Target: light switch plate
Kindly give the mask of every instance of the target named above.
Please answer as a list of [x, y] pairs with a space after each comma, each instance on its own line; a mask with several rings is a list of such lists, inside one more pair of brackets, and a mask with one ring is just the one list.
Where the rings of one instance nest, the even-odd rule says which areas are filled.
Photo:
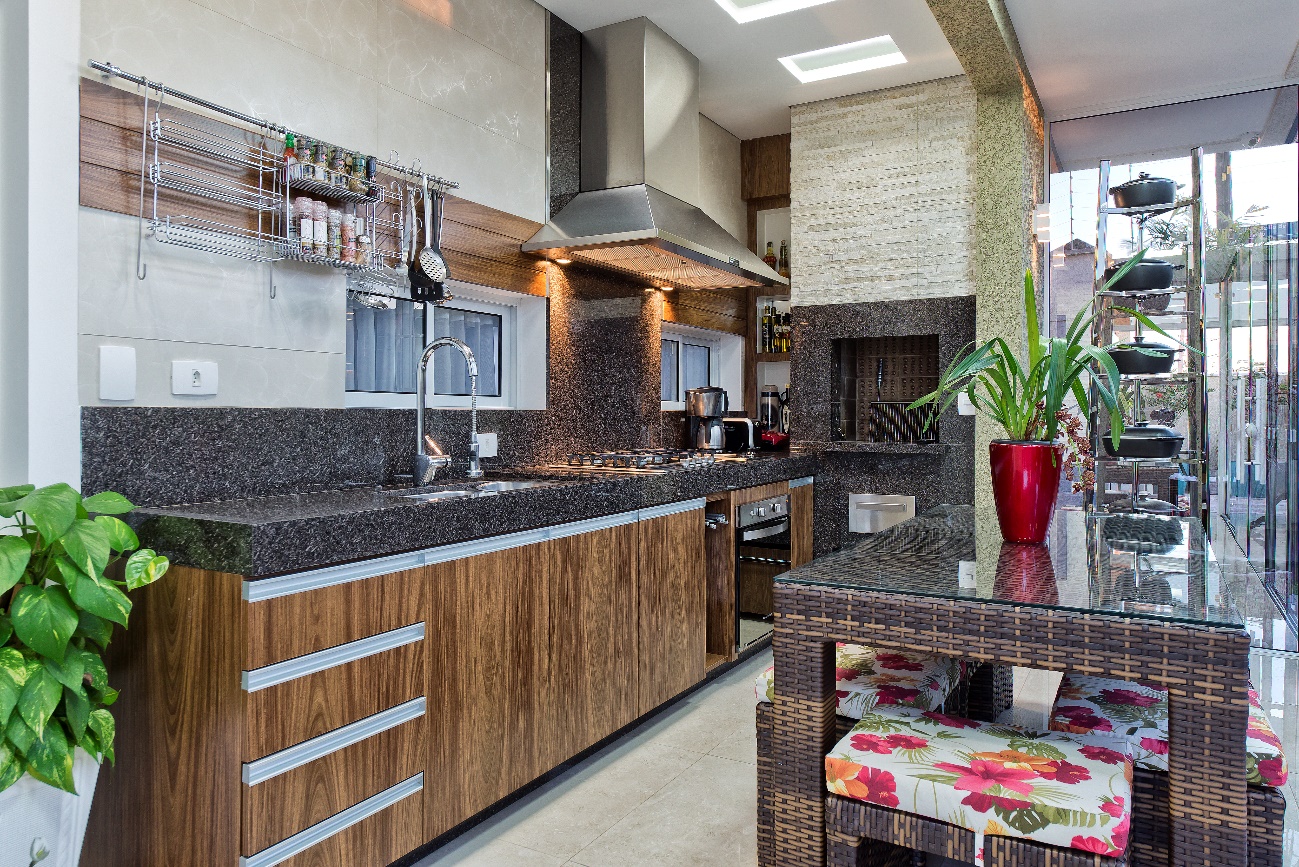
[[498, 439], [496, 433], [485, 433], [481, 432], [477, 434], [479, 447], [479, 456], [482, 458], [489, 458], [498, 456]]
[[174, 361], [172, 363], [172, 394], [183, 396], [206, 395], [216, 395], [218, 391], [218, 366], [216, 362], [198, 361]]
[[99, 349], [99, 396], [100, 400], [123, 401], [133, 401], [136, 397], [137, 370], [136, 365], [136, 352], [133, 347], [101, 345]]
[[957, 407], [958, 415], [965, 416], [972, 416], [976, 415], [976, 410], [972, 401], [966, 392], [959, 392], [957, 398]]

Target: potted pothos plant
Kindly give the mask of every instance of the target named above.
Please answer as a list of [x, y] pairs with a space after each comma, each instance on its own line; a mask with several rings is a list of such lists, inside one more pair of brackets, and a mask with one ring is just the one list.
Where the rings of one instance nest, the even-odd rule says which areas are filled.
[[[1082, 419], [1091, 417], [1090, 385], [1094, 387], [1110, 423], [1110, 435], [1117, 446], [1125, 425], [1119, 397], [1120, 375], [1107, 350], [1090, 344], [1089, 332], [1098, 315], [1089, 305], [1078, 312], [1063, 337], [1047, 338], [1040, 333], [1034, 282], [1030, 270], [1024, 277], [1024, 301], [1028, 356], [1022, 359], [1003, 338], [995, 338], [977, 347], [967, 346], [943, 373], [936, 390], [912, 403], [909, 408], [931, 406], [930, 422], [944, 411], [963, 393], [968, 396], [976, 411], [997, 422], [1007, 436], [990, 444], [991, 475], [1000, 529], [1006, 541], [1036, 544], [1044, 541], [1057, 497], [1062, 468], [1077, 458], [1080, 421], [1065, 404], [1071, 396]], [[1130, 258], [1102, 287], [1107, 290], [1143, 258], [1144, 250]], [[1175, 340], [1136, 309], [1116, 307], [1157, 333]]]
[[103, 657], [116, 626], [126, 627], [132, 604], [126, 593], [156, 581], [168, 570], [168, 559], [140, 546], [135, 532], [117, 517], [135, 508], [126, 498], [111, 491], [84, 498], [66, 483], [37, 488], [31, 485], [0, 488], [0, 852], [29, 852], [32, 863], [53, 855], [50, 864], [72, 867], [78, 862], [99, 762], [114, 759], [115, 722], [109, 709], [119, 695], [109, 684]]

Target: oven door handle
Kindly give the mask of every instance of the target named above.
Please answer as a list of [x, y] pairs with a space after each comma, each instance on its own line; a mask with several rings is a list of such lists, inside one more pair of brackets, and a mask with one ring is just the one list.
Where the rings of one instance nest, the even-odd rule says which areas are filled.
[[789, 520], [787, 516], [777, 521], [740, 530], [739, 535], [739, 542], [745, 542], [770, 537], [786, 531], [789, 526]]

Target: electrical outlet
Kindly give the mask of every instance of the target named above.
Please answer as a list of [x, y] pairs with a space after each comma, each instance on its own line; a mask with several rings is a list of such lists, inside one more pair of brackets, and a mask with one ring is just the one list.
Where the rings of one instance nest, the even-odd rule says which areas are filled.
[[218, 366], [216, 362], [193, 361], [172, 361], [172, 394], [184, 396], [205, 395], [216, 395], [218, 391]]
[[479, 447], [479, 456], [482, 458], [489, 458], [498, 456], [498, 439], [496, 433], [485, 433], [481, 432], [477, 434]]

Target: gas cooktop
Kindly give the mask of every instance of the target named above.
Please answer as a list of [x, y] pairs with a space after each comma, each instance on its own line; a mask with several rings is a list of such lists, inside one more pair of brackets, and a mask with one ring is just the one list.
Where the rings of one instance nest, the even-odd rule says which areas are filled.
[[653, 449], [629, 450], [605, 452], [599, 451], [568, 454], [564, 462], [550, 464], [548, 468], [588, 472], [646, 474], [659, 474], [704, 468], [718, 462], [732, 462], [748, 460], [740, 455], [699, 450]]

